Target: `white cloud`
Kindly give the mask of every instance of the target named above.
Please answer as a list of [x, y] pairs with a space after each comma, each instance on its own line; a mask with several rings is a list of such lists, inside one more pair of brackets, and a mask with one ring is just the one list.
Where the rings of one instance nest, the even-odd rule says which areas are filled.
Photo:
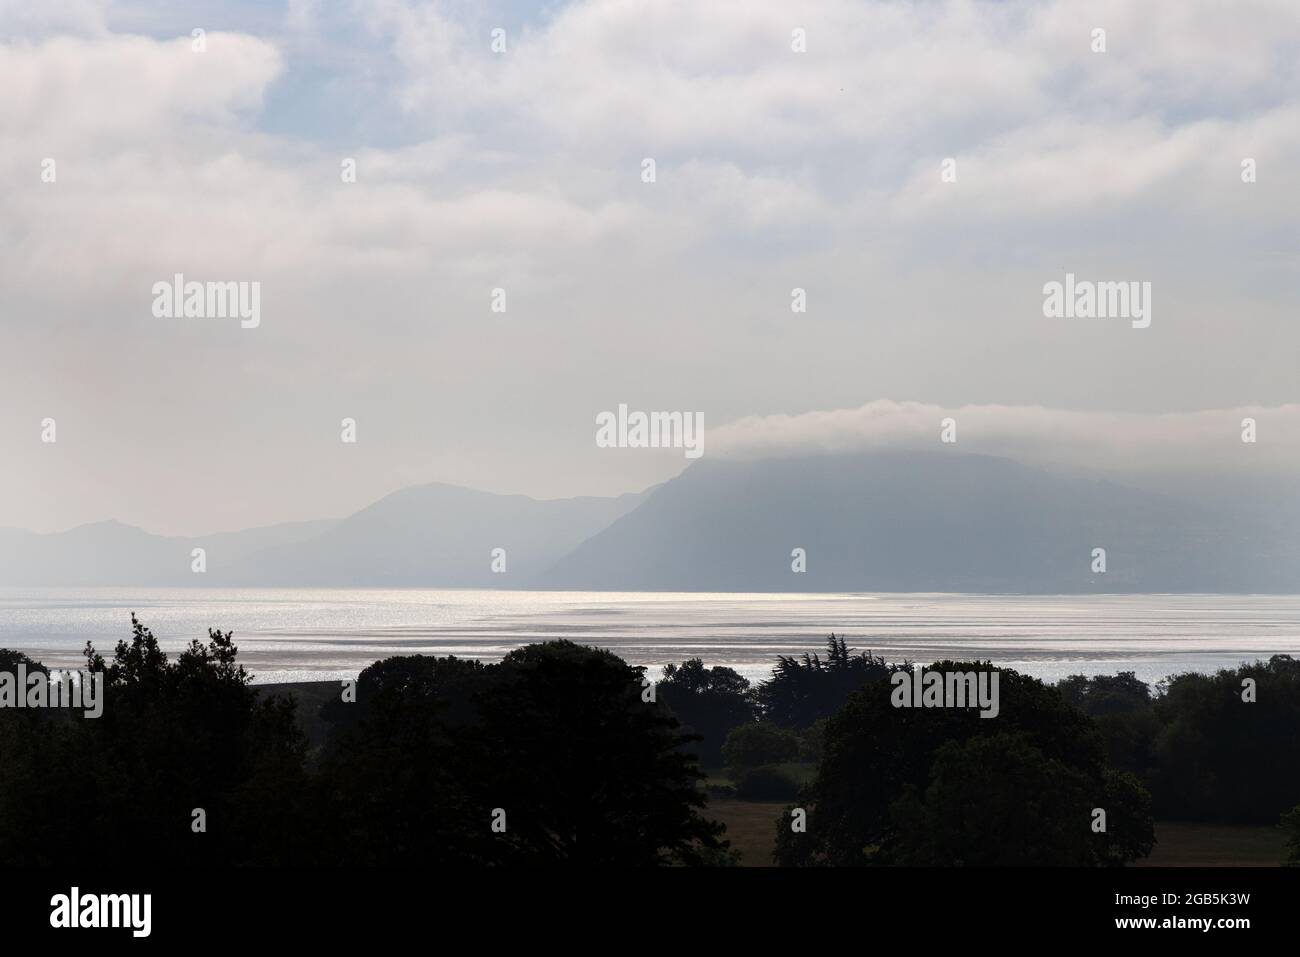
[[[1251, 406], [1183, 413], [1150, 414], [1076, 411], [1031, 406], [975, 405], [947, 407], [921, 402], [877, 400], [857, 408], [809, 412], [802, 414], [746, 417], [709, 432], [710, 454], [724, 457], [757, 458], [883, 450], [941, 450], [941, 422], [950, 417], [956, 422], [955, 451], [1010, 457], [1025, 462], [1131, 473], [1233, 470], [1300, 475], [1300, 405], [1293, 404], [1269, 408]], [[1256, 443], [1242, 442], [1242, 423], [1247, 417], [1256, 420]]]
[[185, 122], [228, 123], [240, 112], [257, 108], [267, 87], [283, 67], [275, 47], [262, 40], [237, 34], [209, 33], [206, 53], [192, 51], [190, 37], [161, 42], [143, 37], [113, 35], [92, 38], [69, 36], [51, 37], [33, 45], [0, 44], [0, 71], [6, 79], [6, 96], [0, 100], [0, 127], [8, 141], [22, 136], [49, 146], [85, 149], [87, 140], [106, 135], [121, 146], [132, 138], [177, 133]]
[[[1300, 27], [1289, 0], [1252, 0], [1227, 7], [1212, 0], [1155, 0], [1141, 4], [1118, 0], [1084, 6], [1064, 0], [1039, 4], [1007, 4], [958, 0], [919, 5], [841, 0], [816, 0], [798, 5], [737, 0], [710, 3], [676, 0], [649, 5], [633, 0], [597, 0], [567, 4], [539, 28], [512, 35], [507, 55], [490, 53], [487, 22], [459, 19], [437, 7], [381, 0], [369, 5], [394, 38], [395, 50], [406, 71], [403, 94], [410, 109], [467, 114], [490, 108], [495, 120], [521, 121], [570, 146], [619, 152], [639, 143], [657, 143], [662, 149], [757, 151], [782, 156], [901, 138], [933, 142], [946, 134], [964, 141], [1059, 118], [1063, 109], [1098, 120], [1193, 108], [1235, 113], [1283, 101], [1300, 87], [1294, 60]], [[1104, 55], [1090, 51], [1092, 28], [1106, 28], [1110, 46]], [[796, 55], [789, 46], [793, 27], [807, 30], [808, 52]]]
[[34, 3], [29, 0], [0, 0], [0, 36], [20, 37], [32, 39], [58, 33], [101, 35], [107, 32], [105, 15], [109, 4], [108, 0], [64, 0], [58, 3]]
[[927, 157], [895, 196], [890, 210], [897, 221], [946, 220], [956, 215], [998, 222], [1019, 219], [1035, 220], [1072, 213], [1112, 216], [1164, 204], [1209, 216], [1224, 215], [1233, 205], [1225, 200], [1232, 190], [1240, 197], [1241, 160], [1250, 156], [1262, 167], [1281, 200], [1251, 214], [1265, 218], [1292, 217], [1300, 210], [1293, 185], [1300, 185], [1300, 178], [1290, 160], [1278, 162], [1281, 157], [1300, 157], [1300, 106], [1288, 105], [1231, 121], [1203, 120], [1172, 127], [1151, 116], [1106, 122], [1062, 118], [1009, 132], [957, 157], [958, 183], [941, 182], [939, 157]]

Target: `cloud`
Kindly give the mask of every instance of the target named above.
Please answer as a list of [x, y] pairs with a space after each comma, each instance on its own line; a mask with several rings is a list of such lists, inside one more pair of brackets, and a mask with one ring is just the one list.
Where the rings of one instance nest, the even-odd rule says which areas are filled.
[[[390, 33], [404, 73], [402, 91], [409, 110], [467, 115], [489, 107], [508, 130], [515, 121], [584, 149], [620, 152], [639, 142], [671, 151], [713, 149], [795, 156], [810, 148], [833, 149], [885, 140], [934, 142], [944, 137], [961, 146], [1069, 112], [1100, 120], [1146, 114], [1193, 120], [1281, 103], [1300, 87], [1294, 56], [1300, 29], [1288, 0], [1247, 0], [1228, 9], [1212, 0], [1157, 0], [1139, 5], [1117, 0], [1081, 6], [1070, 1], [1012, 4], [958, 0], [919, 5], [841, 0], [814, 0], [798, 5], [732, 0], [705, 4], [673, 0], [648, 6], [635, 0], [596, 0], [566, 4], [533, 29], [508, 28], [510, 49], [504, 55], [491, 52], [488, 32], [499, 24], [446, 7], [379, 0], [368, 5], [378, 31]], [[1108, 50], [1100, 55], [1091, 50], [1091, 31], [1098, 26], [1108, 31]], [[791, 31], [806, 30], [807, 53], [792, 52]]]
[[890, 211], [896, 223], [949, 222], [955, 217], [986, 222], [1037, 221], [1079, 213], [1094, 218], [1175, 205], [1207, 217], [1222, 215], [1231, 205], [1229, 189], [1239, 192], [1241, 163], [1246, 156], [1255, 160], [1278, 190], [1279, 201], [1251, 215], [1276, 220], [1293, 217], [1300, 211], [1295, 195], [1300, 178], [1292, 164], [1280, 158], [1300, 155], [1300, 107], [1287, 105], [1230, 121], [1210, 119], [1169, 126], [1152, 116], [1102, 122], [1064, 118], [1049, 120], [996, 137], [957, 157], [958, 183], [945, 183], [939, 179], [940, 157], [927, 157], [893, 198]]
[[[743, 459], [882, 450], [932, 450], [940, 448], [941, 423], [948, 418], [955, 420], [958, 451], [1009, 457], [1029, 463], [1131, 473], [1182, 471], [1212, 472], [1222, 470], [1282, 473], [1300, 478], [1300, 405], [1223, 409], [1171, 414], [1151, 414], [1073, 411], [1032, 406], [976, 405], [949, 407], [917, 402], [877, 400], [857, 408], [810, 412], [802, 414], [746, 417], [709, 431], [710, 455]], [[1256, 420], [1256, 443], [1242, 442], [1243, 419]]]
[[[207, 8], [89, 2], [58, 5], [0, 1], [0, 244], [0, 357], [1, 523], [54, 527], [111, 516], [155, 528], [233, 527], [343, 512], [419, 474], [547, 496], [623, 492], [669, 478], [681, 458], [598, 454], [589, 433], [593, 412], [618, 405], [703, 411], [709, 429], [757, 413], [854, 408], [870, 396], [924, 396], [936, 403], [877, 426], [934, 441], [936, 409], [1008, 407], [1172, 411], [1266, 407], [1252, 461], [1270, 463], [1282, 428], [1267, 419], [1295, 396], [1295, 218], [1300, 197], [1300, 27], [1291, 0], [993, 3], [947, 0], [932, 3], [582, 0], [559, 4], [408, 3], [398, 0], [229, 5], [204, 54], [191, 52], [187, 24]], [[261, 281], [264, 320], [255, 334], [152, 318], [149, 288], [178, 271], [196, 279]], [[1041, 287], [1070, 270], [1086, 278], [1152, 280], [1157, 307], [1150, 330], [1043, 319]], [[1053, 441], [1072, 411], [1014, 423], [1061, 458], [1081, 443], [1104, 457], [1104, 428]], [[1011, 426], [985, 434], [970, 411], [959, 416], [963, 449], [1024, 451]], [[340, 461], [334, 439], [343, 414], [363, 422], [361, 453]], [[33, 443], [33, 421], [60, 417], [58, 454]], [[1203, 412], [1206, 443], [1221, 434], [1238, 455], [1237, 425]], [[1157, 428], [1132, 449], [1136, 460], [1173, 442]], [[508, 287], [510, 314], [489, 314], [488, 292]], [[1259, 159], [1259, 183], [1240, 183], [1241, 157]], [[960, 181], [940, 183], [939, 160], [956, 156]], [[807, 288], [809, 312], [790, 313], [791, 288]], [[1108, 29], [1108, 53], [1088, 50], [1092, 27]], [[508, 29], [508, 53], [491, 53], [491, 29]], [[58, 160], [58, 184], [40, 182], [44, 157]], [[357, 159], [358, 182], [340, 183], [342, 158]], [[657, 159], [658, 182], [640, 182], [642, 158]], [[807, 30], [808, 53], [789, 49], [794, 27]]]
[[52, 148], [86, 149], [86, 140], [107, 136], [120, 147], [134, 137], [153, 135], [170, 128], [173, 135], [187, 122], [230, 124], [239, 113], [257, 108], [269, 83], [282, 71], [278, 51], [268, 42], [239, 34], [213, 32], [206, 36], [207, 52], [194, 52], [189, 36], [163, 42], [143, 37], [116, 35], [93, 37], [59, 35], [34, 44], [0, 43], [0, 70], [6, 78], [6, 96], [0, 100], [0, 125], [6, 139], [30, 138]]
[[0, 35], [31, 39], [61, 33], [100, 35], [107, 33], [106, 12], [109, 0], [65, 0], [59, 3], [32, 3], [27, 0], [0, 0]]

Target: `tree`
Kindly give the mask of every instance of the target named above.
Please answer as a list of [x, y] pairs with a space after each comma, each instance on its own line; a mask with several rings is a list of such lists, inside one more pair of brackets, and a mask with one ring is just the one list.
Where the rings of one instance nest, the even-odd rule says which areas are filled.
[[721, 749], [727, 765], [734, 772], [766, 765], [797, 761], [800, 755], [800, 737], [769, 722], [753, 722], [734, 728]]
[[892, 862], [917, 866], [1083, 866], [1093, 864], [1089, 836], [1089, 776], [1045, 755], [1022, 734], [1006, 733], [951, 740], [940, 746], [934, 757], [929, 782], [923, 795], [908, 786], [889, 811], [895, 829]]
[[[230, 634], [210, 630], [208, 643], [195, 641], [171, 663], [150, 630], [133, 616], [131, 641], [118, 641], [111, 663], [87, 646], [88, 674], [104, 679], [103, 715], [92, 719], [75, 710], [61, 712], [39, 736], [0, 739], [0, 766], [10, 769], [0, 779], [0, 856], [11, 863], [64, 864], [83, 862], [88, 837], [105, 859], [128, 859], [140, 864], [221, 864], [257, 862], [294, 863], [296, 851], [309, 851], [314, 840], [298, 826], [311, 816], [293, 813], [307, 783], [303, 773], [304, 745], [290, 700], [257, 700]], [[208, 832], [196, 833], [192, 827], [196, 807], [206, 812]], [[246, 835], [263, 834], [255, 853]]]
[[1154, 759], [1152, 750], [1159, 724], [1155, 709], [1155, 700], [1148, 685], [1138, 680], [1133, 672], [1122, 672], [1116, 675], [1069, 676], [1055, 685], [1068, 703], [1094, 718], [1105, 742], [1109, 763], [1115, 767], [1132, 773], [1145, 781], [1149, 780]]
[[790, 656], [779, 656], [771, 677], [759, 685], [755, 696], [761, 718], [788, 728], [803, 729], [835, 713], [852, 693], [869, 681], [888, 675], [888, 666], [884, 660], [867, 652], [853, 654], [842, 637], [831, 634], [828, 639], [827, 658], [806, 654], [800, 659]]
[[1121, 866], [1149, 855], [1155, 845], [1152, 797], [1136, 776], [1128, 772], [1107, 768], [1103, 774], [1103, 797], [1101, 805], [1107, 812], [1107, 831], [1103, 834], [1094, 834], [1093, 843], [1098, 862], [1104, 865]]
[[819, 764], [824, 752], [824, 740], [827, 718], [821, 718], [808, 727], [796, 732], [800, 743], [800, 751], [799, 760], [806, 763]]
[[1272, 823], [1295, 804], [1300, 791], [1300, 693], [1300, 663], [1288, 655], [1274, 655], [1267, 663], [1257, 662], [1211, 675], [1183, 674], [1162, 681], [1163, 695], [1154, 703], [1159, 726], [1153, 745], [1152, 789], [1158, 815], [1181, 819], [1243, 823]]
[[766, 765], [740, 770], [735, 777], [735, 795], [743, 800], [762, 801], [783, 801], [795, 798], [799, 790], [799, 781], [784, 768], [776, 765]]
[[[681, 747], [691, 739], [665, 706], [643, 699], [643, 672], [607, 652], [558, 641], [519, 649], [494, 666], [452, 658], [403, 657], [379, 662], [361, 673], [356, 704], [337, 701], [324, 708], [333, 724], [316, 772], [307, 769], [306, 748], [292, 697], [258, 695], [242, 665], [230, 632], [213, 631], [170, 661], [150, 630], [133, 617], [131, 640], [119, 642], [110, 661], [87, 647], [89, 674], [106, 682], [102, 717], [87, 718], [77, 711], [0, 710], [0, 859], [17, 866], [83, 863], [88, 839], [100, 855], [147, 865], [213, 864], [640, 865], [734, 861], [718, 825], [702, 816], [705, 799], [695, 759]], [[0, 668], [40, 664], [0, 650]], [[192, 827], [201, 808], [206, 829]]]
[[471, 730], [480, 717], [474, 697], [482, 684], [484, 665], [453, 657], [398, 656], [364, 668], [357, 681], [355, 702], [333, 701], [322, 712], [332, 725], [321, 763], [322, 790], [329, 796], [328, 819], [334, 822], [324, 850], [329, 862], [350, 865], [420, 866], [483, 865], [493, 860], [494, 840], [487, 823], [492, 805], [473, 791], [478, 762], [490, 760], [493, 755], [474, 756], [474, 748], [485, 746]]
[[[1106, 770], [1100, 784], [1086, 773], [1045, 755], [1021, 733], [1000, 733], [947, 742], [937, 751], [923, 799], [909, 787], [890, 812], [897, 831], [895, 863], [925, 866], [1067, 866], [1119, 865], [1150, 854], [1154, 839], [1149, 797], [1131, 776]], [[1094, 806], [1106, 812], [1106, 832], [1094, 831], [1091, 826]]]
[[1057, 688], [1067, 702], [1092, 717], [1144, 710], [1152, 705], [1151, 688], [1137, 678], [1134, 672], [1129, 671], [1111, 675], [1098, 675], [1091, 677], [1073, 674], [1057, 683]]
[[[611, 653], [558, 640], [526, 646], [489, 665], [425, 658], [388, 659], [362, 673], [354, 722], [330, 742], [325, 774], [347, 820], [343, 857], [364, 853], [373, 864], [405, 863], [634, 866], [715, 859], [722, 827], [700, 816], [705, 802], [694, 757], [680, 749], [686, 735], [668, 709], [642, 699], [643, 669], [631, 667]], [[490, 828], [496, 809], [504, 814], [499, 831]]]
[[656, 696], [660, 704], [667, 706], [685, 727], [699, 736], [699, 740], [687, 743], [684, 747], [697, 755], [702, 765], [713, 768], [722, 762], [721, 748], [730, 730], [753, 720], [754, 710], [748, 681], [732, 669], [719, 666], [706, 669], [701, 659], [692, 658], [679, 665], [670, 664], [664, 667], [662, 679], [657, 683]]
[[[1009, 669], [1000, 669], [1000, 711], [996, 719], [981, 718], [978, 709], [893, 707], [891, 682], [882, 677], [857, 690], [827, 724], [823, 759], [815, 779], [799, 798], [809, 812], [807, 833], [792, 833], [786, 815], [778, 825], [777, 860], [785, 865], [855, 865], [912, 862], [954, 863], [998, 860], [1112, 863], [1153, 838], [1149, 812], [1139, 820], [1128, 820], [1133, 801], [1108, 813], [1110, 829], [1123, 817], [1123, 840], [1092, 836], [1090, 810], [1105, 806], [1108, 794], [1126, 796], [1120, 783], [1109, 784], [1102, 741], [1091, 719], [1066, 704], [1058, 690]], [[994, 846], [1016, 828], [1020, 819], [1034, 821], [1035, 846]], [[967, 672], [992, 670], [988, 662], [942, 662], [926, 670]], [[987, 777], [1000, 772], [1010, 784], [993, 781]], [[1051, 787], [1051, 796], [1030, 788]], [[894, 669], [911, 673], [910, 665]]]
[[[71, 783], [57, 770], [65, 765], [67, 735], [62, 723], [48, 709], [0, 708], [0, 860], [11, 865], [48, 865], [55, 862], [60, 832], [58, 815], [69, 811], [69, 796], [60, 792], [60, 785]], [[27, 688], [16, 686], [21, 666], [29, 677], [34, 674], [48, 675], [46, 667], [22, 653], [0, 648], [0, 672], [13, 676], [15, 693], [26, 695]]]

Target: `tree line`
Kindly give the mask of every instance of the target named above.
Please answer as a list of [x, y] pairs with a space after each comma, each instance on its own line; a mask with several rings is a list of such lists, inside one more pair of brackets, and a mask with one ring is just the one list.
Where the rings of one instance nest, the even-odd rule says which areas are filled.
[[[399, 656], [366, 667], [348, 698], [339, 693], [320, 709], [321, 740], [308, 741], [294, 695], [260, 692], [241, 665], [231, 633], [214, 630], [172, 658], [134, 615], [131, 632], [106, 659], [88, 645], [87, 669], [104, 678], [106, 699], [99, 719], [69, 710], [0, 708], [0, 861], [10, 865], [68, 865], [99, 859], [163, 865], [443, 866], [641, 866], [734, 864], [722, 827], [709, 818], [705, 768], [729, 765], [753, 797], [791, 801], [777, 819], [777, 861], [784, 864], [1120, 864], [1150, 852], [1153, 814], [1207, 820], [1275, 822], [1300, 801], [1300, 670], [1286, 656], [1212, 676], [1177, 675], [1153, 692], [1130, 675], [1067, 679], [1056, 687], [1002, 668], [1002, 711], [995, 721], [961, 709], [899, 710], [889, 704], [890, 676], [900, 669], [831, 635], [826, 654], [779, 658], [770, 677], [754, 686], [734, 671], [693, 660], [666, 667], [658, 682], [608, 651], [558, 640], [525, 646], [490, 664], [453, 657]], [[39, 662], [0, 648], [0, 672], [45, 672]], [[1239, 696], [1242, 677], [1253, 677], [1258, 697], [1247, 705]], [[988, 663], [943, 662], [935, 668], [989, 668]], [[1095, 808], [1107, 811], [1104, 831], [1091, 826]], [[802, 781], [786, 777], [791, 764], [808, 770]], [[807, 826], [790, 826], [797, 808]], [[1300, 811], [1288, 818], [1300, 835]]]

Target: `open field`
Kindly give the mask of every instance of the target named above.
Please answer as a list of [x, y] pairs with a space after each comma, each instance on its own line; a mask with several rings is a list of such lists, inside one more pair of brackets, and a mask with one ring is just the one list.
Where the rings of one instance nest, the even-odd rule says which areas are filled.
[[1279, 866], [1284, 856], [1284, 835], [1280, 828], [1272, 826], [1220, 825], [1178, 822], [1156, 822], [1157, 845], [1150, 856], [1136, 866]]
[[[1247, 867], [1278, 866], [1283, 858], [1283, 834], [1277, 827], [1197, 824], [1178, 822], [1156, 822], [1157, 844], [1151, 855], [1136, 866], [1242, 866]], [[776, 821], [786, 802], [754, 802], [729, 799], [710, 800], [708, 814], [727, 826], [726, 838], [742, 853], [742, 866], [774, 866], [771, 859]]]
[[775, 831], [775, 822], [788, 802], [756, 802], [731, 799], [713, 799], [709, 803], [706, 815], [726, 825], [727, 831], [725, 836], [742, 855], [741, 862], [742, 866], [774, 866], [772, 859]]

